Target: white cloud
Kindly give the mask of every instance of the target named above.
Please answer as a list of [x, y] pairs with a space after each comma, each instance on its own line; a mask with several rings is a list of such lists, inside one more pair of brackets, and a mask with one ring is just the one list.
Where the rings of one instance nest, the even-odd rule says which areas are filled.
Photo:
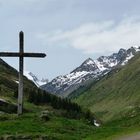
[[112, 21], [108, 21], [97, 23], [91, 23], [84, 25], [81, 26], [76, 29], [65, 31], [60, 30], [53, 32], [45, 34], [40, 34], [40, 36], [39, 37], [47, 42], [47, 45], [52, 46], [59, 46], [66, 44], [70, 47], [74, 47], [73, 48], [82, 50], [85, 53], [99, 53], [101, 54], [105, 52], [112, 52], [116, 51], [120, 48], [126, 48], [130, 47], [134, 45], [140, 45], [140, 22], [138, 19], [134, 18], [128, 18], [130, 19], [125, 19], [121, 21], [118, 23], [116, 23]]

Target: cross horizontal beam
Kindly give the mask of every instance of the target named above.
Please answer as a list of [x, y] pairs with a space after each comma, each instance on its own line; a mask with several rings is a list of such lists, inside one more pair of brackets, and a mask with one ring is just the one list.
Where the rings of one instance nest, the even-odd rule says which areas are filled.
[[24, 64], [24, 57], [34, 57], [39, 58], [43, 58], [47, 55], [44, 53], [34, 53], [24, 52], [24, 33], [21, 31], [19, 34], [19, 52], [0, 52], [0, 57], [18, 57], [19, 59], [19, 79], [18, 94], [18, 111], [17, 109], [18, 115], [21, 115], [23, 111], [23, 87], [24, 89], [23, 84], [23, 80]]
[[43, 58], [47, 55], [43, 53], [23, 53], [11, 52], [13, 53], [9, 52], [0, 52], [0, 57], [41, 57]]

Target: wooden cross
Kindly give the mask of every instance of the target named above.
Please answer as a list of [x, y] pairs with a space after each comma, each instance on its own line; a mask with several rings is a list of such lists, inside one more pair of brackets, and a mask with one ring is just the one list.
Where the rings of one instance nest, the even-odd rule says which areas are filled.
[[18, 107], [17, 111], [18, 115], [21, 115], [23, 112], [23, 78], [24, 62], [24, 57], [35, 57], [42, 58], [46, 57], [46, 54], [42, 53], [28, 53], [24, 52], [24, 33], [21, 31], [19, 34], [19, 52], [0, 52], [0, 57], [19, 57], [19, 80], [18, 95]]

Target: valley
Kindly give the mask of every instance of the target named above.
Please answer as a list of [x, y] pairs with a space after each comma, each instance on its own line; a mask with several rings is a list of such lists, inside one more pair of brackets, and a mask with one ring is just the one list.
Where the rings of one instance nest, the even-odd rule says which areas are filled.
[[[79, 73], [79, 75], [75, 75], [74, 80], [81, 78], [81, 72], [83, 77], [93, 78], [90, 74], [90, 76], [82, 72], [83, 68], [88, 71], [94, 71], [94, 79], [90, 80], [88, 79], [85, 85], [84, 80], [75, 90], [65, 96], [70, 99], [57, 97], [53, 92], [53, 94], [45, 91], [42, 91], [32, 80], [24, 76], [24, 86], [25, 84], [24, 93], [24, 113], [21, 117], [16, 115], [17, 94], [18, 80], [18, 72], [13, 68], [1, 59], [0, 60], [0, 138], [3, 139], [32, 139], [65, 140], [65, 139], [70, 140], [116, 140], [121, 137], [127, 138], [126, 136], [140, 131], [140, 117], [139, 119], [140, 111], [140, 105], [139, 101], [140, 97], [140, 90], [139, 86], [140, 80], [140, 67], [139, 69], [140, 61], [140, 53], [134, 50], [135, 54], [124, 66], [124, 62], [129, 59], [127, 57], [123, 59], [122, 63], [120, 63], [114, 67], [110, 68], [104, 72], [99, 76], [99, 68], [94, 66], [95, 62], [88, 58], [82, 65], [74, 70], [70, 75], [73, 75], [73, 73]], [[97, 127], [95, 122], [99, 123], [101, 127]], [[132, 50], [127, 51], [132, 53], [133, 48]], [[43, 118], [41, 117], [43, 113]], [[99, 78], [95, 78], [96, 76]]]
[[[131, 59], [127, 65], [121, 68], [118, 68], [109, 73], [96, 83], [91, 86], [86, 92], [80, 94], [83, 94], [74, 100], [78, 103], [84, 107], [89, 107], [92, 112], [93, 112], [104, 121], [109, 121], [107, 120], [118, 118], [128, 114], [133, 116], [139, 109], [139, 97], [140, 91], [139, 87], [140, 79], [139, 75], [140, 71], [139, 67], [140, 61], [140, 55], [138, 54], [132, 59]], [[85, 100], [89, 100], [86, 103]]]

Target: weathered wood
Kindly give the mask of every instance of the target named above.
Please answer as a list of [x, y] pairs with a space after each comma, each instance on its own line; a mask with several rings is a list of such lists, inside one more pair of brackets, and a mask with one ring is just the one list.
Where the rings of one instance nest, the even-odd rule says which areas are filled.
[[23, 111], [23, 79], [24, 63], [24, 57], [34, 57], [39, 58], [43, 58], [47, 55], [44, 53], [31, 53], [25, 52], [24, 54], [24, 33], [21, 31], [19, 34], [19, 52], [0, 52], [0, 57], [19, 57], [19, 80], [18, 95], [18, 109], [17, 111], [18, 115], [21, 115]]
[[21, 55], [19, 53], [15, 52], [10, 53], [8, 52], [0, 52], [0, 57], [19, 57]]
[[41, 57], [39, 58], [43, 57], [42, 58], [46, 57], [46, 54], [42, 53], [25, 53], [21, 54], [16, 52], [0, 52], [0, 57], [21, 57], [19, 56], [28, 57]]
[[46, 54], [42, 53], [25, 53], [24, 52], [23, 57], [37, 57], [42, 58], [46, 57]]
[[18, 92], [18, 115], [21, 115], [23, 111], [22, 112], [23, 108], [23, 73], [24, 61], [22, 53], [23, 55], [24, 53], [24, 36], [23, 32], [20, 32], [19, 37], [19, 55], [20, 53], [19, 61], [19, 85], [18, 89], [19, 87]]

